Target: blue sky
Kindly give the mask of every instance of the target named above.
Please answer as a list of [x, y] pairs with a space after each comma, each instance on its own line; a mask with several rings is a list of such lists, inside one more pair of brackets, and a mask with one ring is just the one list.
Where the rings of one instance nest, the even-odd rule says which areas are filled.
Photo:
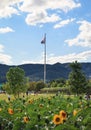
[[41, 41], [44, 37], [45, 32], [46, 34], [46, 51], [47, 55], [46, 56], [46, 60], [48, 64], [54, 64], [57, 62], [63, 63], [72, 62], [76, 60], [79, 62], [91, 62], [91, 0], [2, 0], [0, 3], [0, 63], [10, 65], [18, 65], [28, 63], [42, 63], [43, 65], [44, 59], [44, 44], [41, 44]]

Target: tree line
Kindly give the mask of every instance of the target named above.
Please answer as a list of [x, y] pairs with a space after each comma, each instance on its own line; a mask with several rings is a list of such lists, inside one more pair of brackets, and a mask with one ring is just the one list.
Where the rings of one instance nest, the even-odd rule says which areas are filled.
[[68, 79], [66, 79], [62, 78], [50, 81], [47, 83], [46, 84], [42, 81], [31, 81], [31, 79], [29, 79], [29, 78], [25, 76], [25, 74], [24, 70], [18, 67], [11, 67], [7, 73], [6, 72], [6, 76], [7, 82], [3, 84], [3, 90], [5, 90], [8, 94], [12, 94], [19, 97], [20, 93], [24, 93], [30, 91], [39, 92], [41, 89], [46, 88], [57, 88], [57, 87], [62, 89], [65, 88], [64, 90], [66, 90], [66, 88], [71, 92], [75, 94], [87, 93], [91, 93], [91, 80], [86, 78], [86, 77], [82, 70], [81, 64], [76, 61], [71, 63], [70, 64], [71, 72], [69, 74]]

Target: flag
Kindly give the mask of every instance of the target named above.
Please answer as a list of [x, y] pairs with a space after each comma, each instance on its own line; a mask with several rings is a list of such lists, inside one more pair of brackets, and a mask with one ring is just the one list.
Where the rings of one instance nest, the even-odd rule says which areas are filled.
[[45, 44], [46, 42], [46, 34], [42, 40], [41, 39], [41, 44]]

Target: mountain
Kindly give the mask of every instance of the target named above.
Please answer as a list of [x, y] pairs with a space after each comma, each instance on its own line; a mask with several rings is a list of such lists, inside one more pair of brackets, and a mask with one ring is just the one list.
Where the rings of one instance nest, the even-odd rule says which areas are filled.
[[[62, 64], [61, 63], [57, 63], [52, 65], [48, 64], [46, 66], [46, 73], [47, 81], [53, 80], [54, 79], [65, 78], [67, 79], [69, 74], [71, 70], [69, 66], [70, 63], [66, 63]], [[43, 80], [44, 66], [43, 64], [21, 64], [23, 65], [19, 65], [17, 66], [23, 69], [24, 69], [25, 73], [26, 76], [30, 78], [30, 79], [35, 81], [38, 80]], [[6, 81], [6, 74], [8, 71], [10, 67], [14, 67], [16, 66], [11, 66], [3, 64], [0, 64], [0, 83], [2, 83]], [[91, 77], [91, 63], [81, 63], [82, 67], [82, 71], [83, 71], [87, 78]]]

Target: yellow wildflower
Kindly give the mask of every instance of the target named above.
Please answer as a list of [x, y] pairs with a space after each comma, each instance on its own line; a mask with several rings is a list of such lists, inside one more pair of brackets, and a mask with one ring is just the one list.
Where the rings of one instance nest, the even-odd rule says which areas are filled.
[[24, 122], [27, 123], [28, 123], [29, 119], [26, 115], [25, 117], [23, 117]]
[[73, 113], [74, 116], [76, 116], [78, 112], [77, 110], [74, 110]]
[[53, 123], [56, 125], [62, 124], [63, 122], [62, 117], [61, 119], [60, 115], [56, 115], [58, 114], [54, 115], [53, 119]]
[[8, 111], [8, 113], [12, 115], [13, 113], [14, 115], [14, 113], [13, 109], [9, 108]]
[[67, 116], [67, 113], [63, 110], [61, 110], [60, 113], [61, 118], [64, 120], [66, 120]]

